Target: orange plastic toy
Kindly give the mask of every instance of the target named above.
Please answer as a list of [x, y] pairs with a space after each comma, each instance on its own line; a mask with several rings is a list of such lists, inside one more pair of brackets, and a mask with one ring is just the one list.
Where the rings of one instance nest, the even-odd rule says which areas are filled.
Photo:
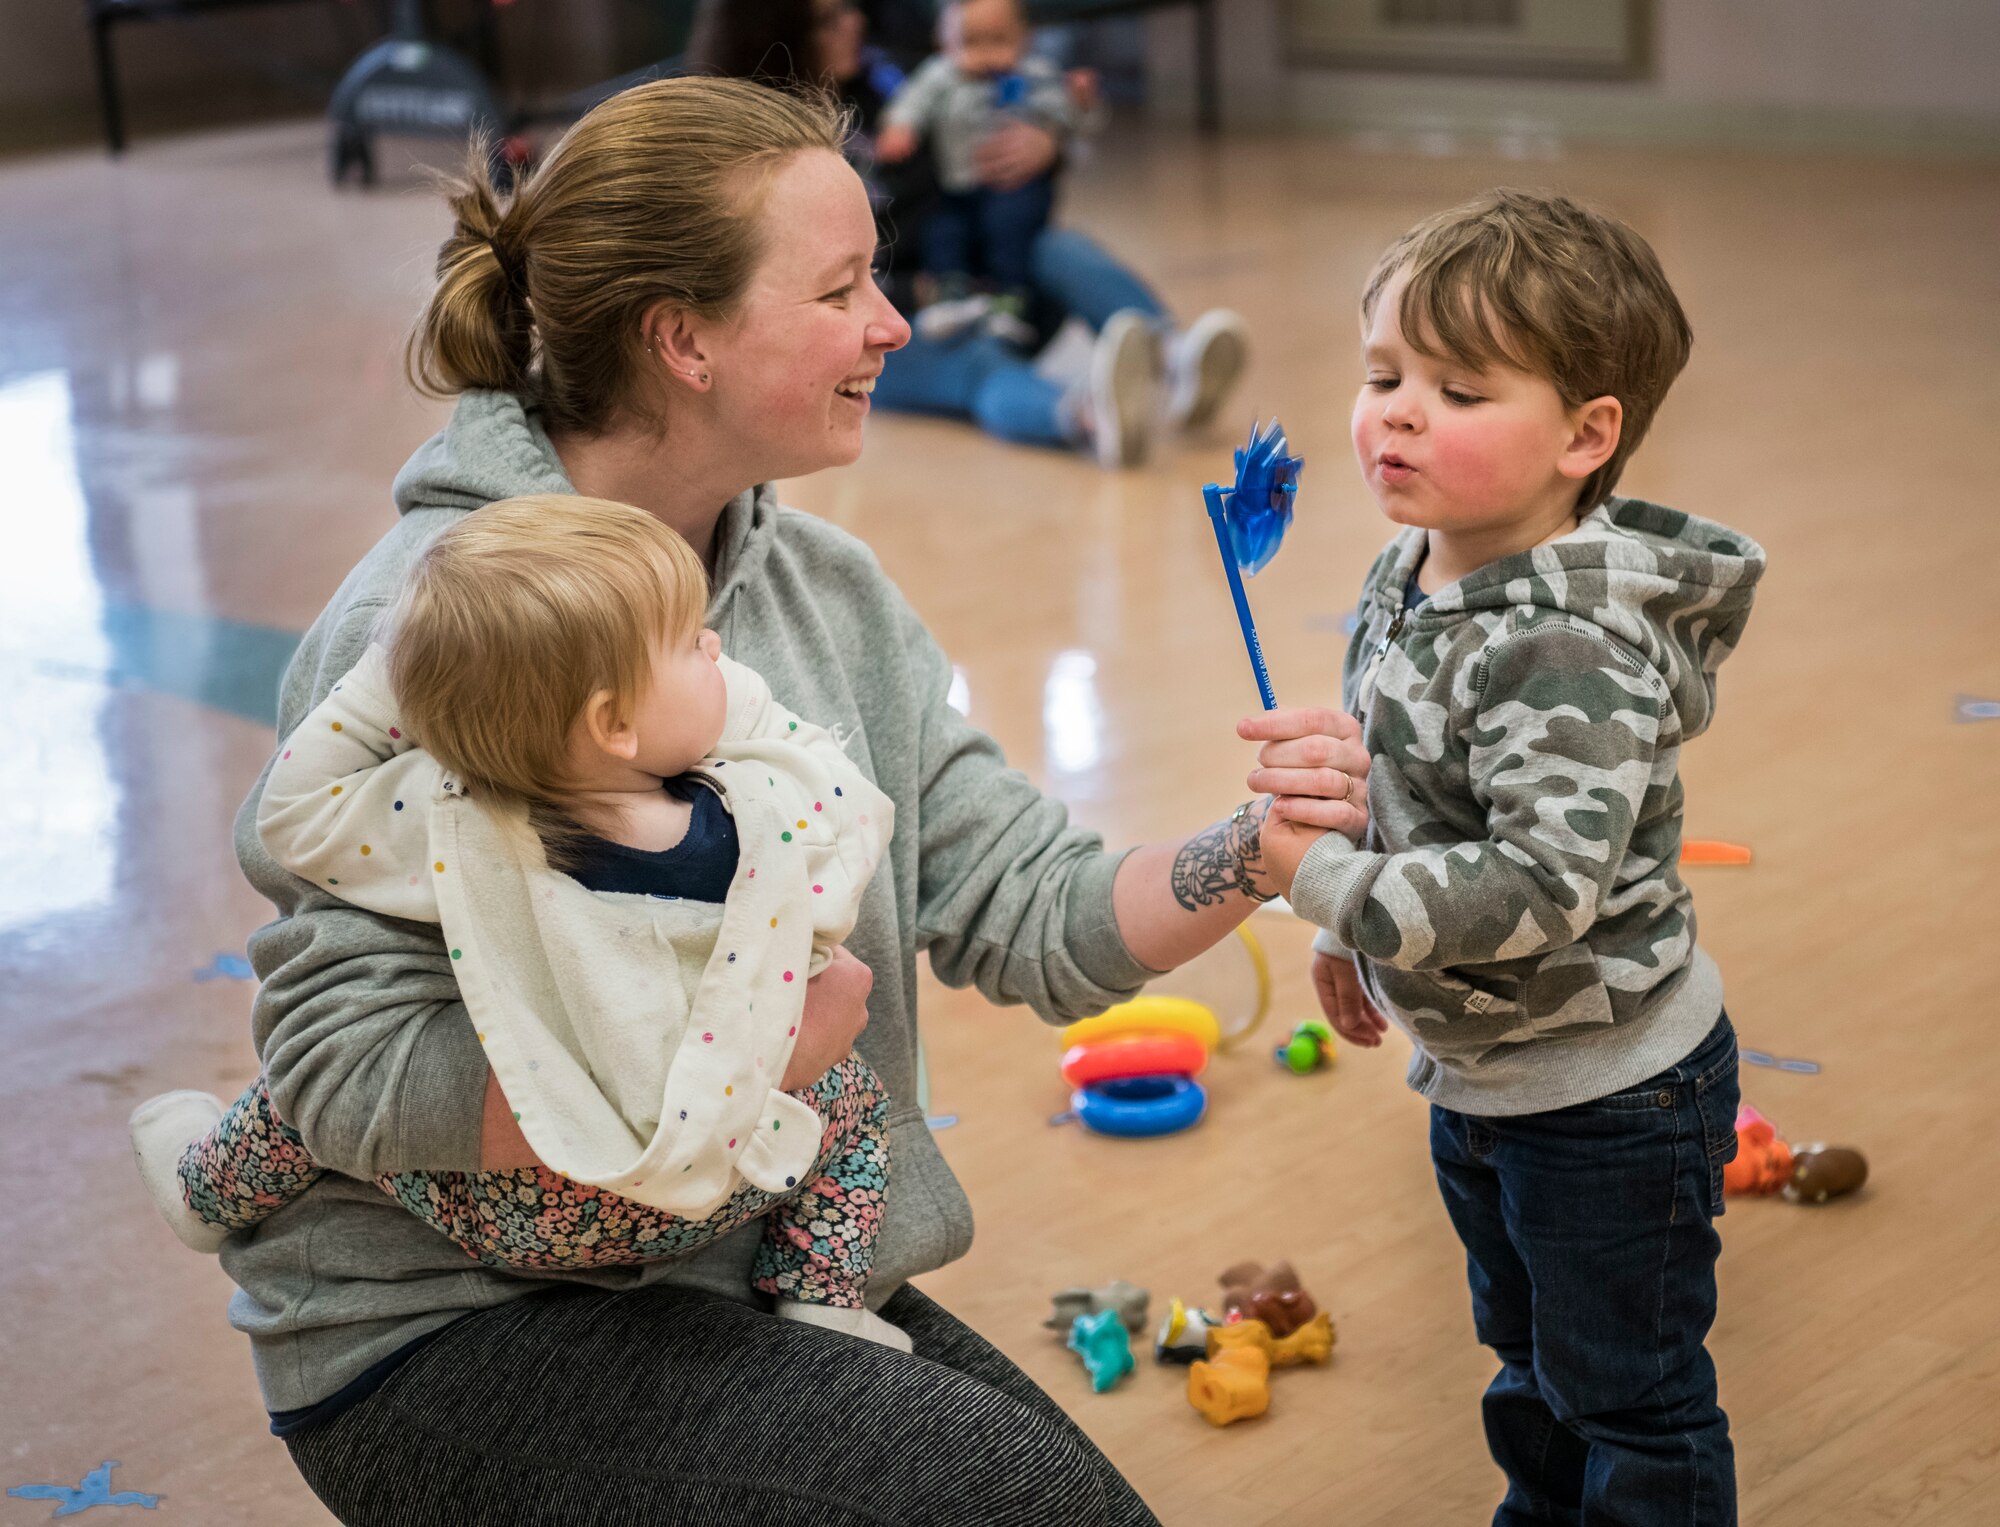
[[1747, 1103], [1740, 1107], [1736, 1122], [1738, 1155], [1723, 1168], [1725, 1193], [1761, 1195], [1777, 1192], [1790, 1180], [1794, 1166], [1794, 1153], [1778, 1135], [1775, 1126]]
[[1753, 853], [1748, 847], [1715, 840], [1684, 840], [1679, 861], [1683, 865], [1743, 866], [1753, 862]]
[[1190, 1404], [1214, 1426], [1220, 1427], [1265, 1413], [1270, 1403], [1270, 1358], [1256, 1345], [1238, 1345], [1222, 1349], [1210, 1360], [1196, 1362], [1190, 1366], [1187, 1393]]

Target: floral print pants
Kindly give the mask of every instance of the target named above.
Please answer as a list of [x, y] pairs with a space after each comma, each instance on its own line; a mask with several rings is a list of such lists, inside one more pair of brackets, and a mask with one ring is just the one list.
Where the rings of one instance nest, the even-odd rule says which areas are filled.
[[[377, 1185], [483, 1264], [526, 1271], [573, 1270], [679, 1258], [759, 1217], [767, 1220], [752, 1279], [758, 1289], [786, 1299], [859, 1309], [880, 1230], [888, 1170], [886, 1094], [870, 1066], [852, 1055], [798, 1094], [824, 1121], [820, 1152], [800, 1187], [773, 1194], [745, 1184], [715, 1212], [699, 1220], [678, 1217], [540, 1167], [490, 1172], [415, 1172], [380, 1176]], [[297, 1131], [278, 1118], [261, 1075], [231, 1107], [210, 1133], [189, 1146], [179, 1167], [186, 1202], [209, 1224], [248, 1229], [305, 1191], [326, 1170], [313, 1161]]]

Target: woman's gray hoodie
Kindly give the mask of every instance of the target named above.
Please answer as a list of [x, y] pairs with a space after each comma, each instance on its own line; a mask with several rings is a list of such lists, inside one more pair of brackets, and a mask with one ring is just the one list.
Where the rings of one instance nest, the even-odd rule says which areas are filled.
[[[1114, 923], [1111, 888], [1117, 862], [947, 704], [951, 664], [864, 544], [813, 516], [781, 508], [765, 486], [733, 500], [721, 519], [710, 621], [730, 654], [760, 672], [783, 705], [827, 727], [897, 807], [894, 841], [866, 895], [849, 947], [875, 973], [869, 1025], [858, 1046], [890, 1093], [891, 1183], [869, 1296], [879, 1302], [910, 1277], [963, 1255], [973, 1235], [969, 1205], [927, 1131], [917, 1099], [916, 954], [927, 950], [938, 977], [1002, 1003], [1027, 1003], [1051, 1023], [1082, 1017], [1130, 994], [1151, 974], [1132, 959]], [[675, 1280], [749, 1301], [750, 1260], [762, 1227], [755, 1224], [684, 1261], [544, 1279], [486, 1269], [367, 1180], [403, 1170], [477, 1170], [487, 1067], [435, 928], [366, 914], [282, 870], [263, 851], [255, 826], [261, 779], [237, 818], [236, 849], [247, 876], [280, 913], [249, 942], [261, 984], [252, 1024], [276, 1109], [330, 1173], [297, 1201], [223, 1247], [223, 1265], [238, 1285], [231, 1322], [251, 1336], [267, 1406], [281, 1411], [317, 1403], [399, 1346], [462, 1315], [565, 1280], [618, 1288]], [[510, 393], [466, 393], [445, 430], [416, 451], [394, 485], [401, 518], [347, 578], [297, 651], [282, 685], [278, 731], [286, 736], [363, 653], [371, 629], [425, 543], [460, 516], [502, 497], [573, 490], [537, 419]]]

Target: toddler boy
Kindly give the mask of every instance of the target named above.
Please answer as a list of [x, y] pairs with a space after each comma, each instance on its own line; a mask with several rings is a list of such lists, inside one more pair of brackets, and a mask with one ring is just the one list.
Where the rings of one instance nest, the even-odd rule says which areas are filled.
[[1466, 1253], [1477, 1335], [1504, 1365], [1483, 1399], [1486, 1437], [1509, 1483], [1495, 1523], [1733, 1524], [1734, 1458], [1705, 1337], [1715, 1315], [1723, 1164], [1734, 1153], [1738, 1058], [1716, 965], [1697, 945], [1691, 895], [1676, 873], [1683, 821], [1678, 749], [1710, 723], [1716, 668], [1739, 640], [1765, 556], [1746, 536], [1612, 491], [1689, 353], [1691, 330], [1653, 252], [1633, 230], [1560, 197], [1498, 191], [1417, 225], [1379, 259], [1361, 302], [1365, 379], [1351, 422], [1361, 469], [1384, 515], [1402, 528], [1368, 573], [1343, 691], [1371, 752], [1371, 827], [1360, 848], [1331, 833], [1305, 853], [1290, 899], [1318, 927], [1313, 977], [1328, 1018], [1350, 1042], [1373, 1047], [1392, 1019], [1413, 1041], [1408, 1083], [1431, 1102], [1431, 1148], [1442, 1195]]

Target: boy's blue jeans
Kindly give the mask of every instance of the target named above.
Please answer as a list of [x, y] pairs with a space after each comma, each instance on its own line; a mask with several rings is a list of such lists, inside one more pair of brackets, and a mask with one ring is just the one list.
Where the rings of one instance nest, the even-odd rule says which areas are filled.
[[1683, 1062], [1626, 1091], [1582, 1105], [1536, 1114], [1488, 1118], [1432, 1107], [1431, 1151], [1443, 1198], [1466, 1252], [1476, 1333], [1503, 1361], [1482, 1402], [1489, 1448], [1509, 1480], [1494, 1527], [1563, 1524], [1567, 1527], [1726, 1527], [1737, 1522], [1733, 1451], [1705, 1338], [1715, 1316], [1723, 1165], [1734, 1155], [1739, 1061], [1727, 1014]]

